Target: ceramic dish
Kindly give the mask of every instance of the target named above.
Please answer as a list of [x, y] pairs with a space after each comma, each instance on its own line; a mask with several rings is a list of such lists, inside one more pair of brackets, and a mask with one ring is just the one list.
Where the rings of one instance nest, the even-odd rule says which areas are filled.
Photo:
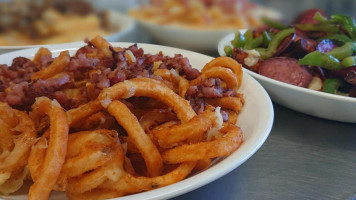
[[[338, 121], [356, 123], [356, 98], [349, 97], [325, 93], [284, 83], [258, 74], [249, 70], [244, 70], [249, 74], [259, 81], [268, 92], [272, 100], [277, 103], [294, 110], [317, 117]], [[225, 56], [224, 47], [227, 45], [231, 45], [230, 41], [234, 39], [234, 33], [230, 33], [221, 40], [218, 45], [218, 51], [221, 56]]]
[[138, 20], [138, 24], [150, 35], [159, 43], [168, 46], [176, 47], [190, 50], [203, 52], [216, 50], [216, 46], [218, 45], [219, 40], [227, 34], [235, 30], [232, 29], [211, 30], [197, 29], [191, 29], [177, 25], [177, 26], [160, 25], [150, 22], [146, 21]]
[[[130, 33], [134, 30], [135, 24], [134, 20], [127, 16], [127, 15], [112, 11], [109, 20], [112, 25], [120, 27], [120, 30], [104, 37], [107, 40], [111, 42], [126, 41], [130, 41]], [[1, 54], [12, 51], [28, 48], [42, 47], [46, 47], [50, 48], [54, 45], [49, 44], [47, 45], [34, 45], [14, 46], [0, 46], [0, 54]], [[75, 43], [77, 42], [72, 42]]]
[[[244, 135], [244, 141], [240, 148], [229, 156], [219, 160], [209, 168], [185, 179], [177, 183], [164, 187], [150, 191], [117, 198], [119, 200], [167, 199], [188, 192], [211, 182], [230, 172], [243, 163], [255, 153], [262, 145], [268, 136], [273, 124], [274, 114], [272, 103], [267, 93], [259, 83], [248, 74], [246, 72], [243, 77], [243, 81], [239, 91], [244, 94], [245, 104], [238, 118], [237, 124], [242, 128]], [[168, 47], [146, 44], [138, 44], [138, 46], [144, 49], [145, 53], [157, 54], [160, 50], [166, 55], [173, 56], [178, 53], [188, 57], [192, 66], [196, 68], [200, 69], [213, 58], [205, 55], [189, 51]], [[13, 58], [20, 56], [32, 58], [37, 50], [37, 48], [11, 52], [6, 54], [0, 55], [0, 63], [10, 64]], [[73, 53], [85, 43], [70, 45], [64, 48], [52, 48], [53, 55], [57, 56], [60, 51], [67, 50]], [[23, 189], [8, 197], [0, 196], [7, 199], [27, 199], [27, 190]], [[66, 199], [65, 193], [53, 192], [50, 199]], [[111, 43], [116, 47], [129, 47], [132, 43]]]

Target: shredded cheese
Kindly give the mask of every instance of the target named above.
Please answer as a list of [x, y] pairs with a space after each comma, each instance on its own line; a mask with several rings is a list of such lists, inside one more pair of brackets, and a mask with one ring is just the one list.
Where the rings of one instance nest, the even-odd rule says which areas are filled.
[[207, 133], [207, 140], [210, 141], [213, 137], [217, 138], [221, 136], [221, 133], [218, 131], [222, 128], [223, 124], [223, 120], [222, 116], [220, 112], [221, 108], [220, 107], [216, 107], [215, 109], [215, 113], [214, 113], [216, 117], [215, 120], [215, 125], [208, 130]]
[[125, 57], [129, 60], [128, 61], [132, 63], [136, 63], [136, 58], [132, 52], [131, 50], [127, 50], [125, 53]]
[[129, 98], [133, 96], [134, 96], [134, 95], [136, 91], [136, 85], [131, 82], [132, 81], [126, 80], [124, 82], [126, 86], [126, 93], [122, 95], [122, 98]]
[[249, 56], [245, 58], [244, 61], [246, 65], [251, 67], [252, 66], [256, 64], [257, 63], [260, 56], [259, 52], [255, 50], [245, 50], [245, 51], [248, 55]]
[[111, 100], [108, 96], [106, 99], [100, 101], [101, 105], [105, 108], [107, 108], [112, 102], [112, 98]]

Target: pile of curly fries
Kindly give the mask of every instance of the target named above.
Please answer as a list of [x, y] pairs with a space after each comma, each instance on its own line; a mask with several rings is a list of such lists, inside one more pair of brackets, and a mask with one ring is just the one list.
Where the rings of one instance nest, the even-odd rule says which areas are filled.
[[[129, 78], [107, 87], [96, 93], [96, 86], [85, 80], [99, 70], [96, 68], [83, 72], [80, 82], [64, 86], [64, 90], [86, 89], [88, 98], [77, 107], [66, 109], [54, 98], [47, 96], [37, 97], [29, 110], [21, 110], [4, 102], [0, 102], [0, 192], [7, 194], [17, 191], [26, 179], [33, 181], [27, 196], [30, 200], [48, 199], [51, 191], [65, 191], [69, 199], [102, 199], [118, 197], [159, 188], [178, 182], [195, 173], [209, 167], [213, 159], [230, 155], [243, 143], [242, 131], [236, 124], [237, 117], [244, 104], [243, 95], [237, 92], [242, 82], [242, 72], [240, 64], [228, 57], [219, 57], [206, 64], [197, 78], [190, 80], [183, 74], [174, 69], [160, 69], [160, 60], [152, 62], [152, 71], [154, 76]], [[212, 98], [204, 98], [205, 103], [202, 111], [197, 114], [186, 98], [186, 93], [190, 86], [198, 86], [208, 79], [219, 79], [223, 90], [230, 90], [235, 95]], [[87, 43], [91, 51], [84, 51], [85, 56], [101, 61], [114, 57], [118, 52], [125, 56], [126, 63], [133, 64], [141, 61], [125, 48], [113, 47], [98, 35]], [[64, 51], [47, 66], [31, 75], [29, 83], [40, 80], [47, 80], [65, 74], [72, 76], [68, 71], [68, 63], [75, 56], [70, 56], [68, 51]], [[41, 56], [51, 56], [51, 52], [41, 47], [32, 61], [40, 65]], [[223, 112], [229, 114], [225, 120], [222, 116]]]

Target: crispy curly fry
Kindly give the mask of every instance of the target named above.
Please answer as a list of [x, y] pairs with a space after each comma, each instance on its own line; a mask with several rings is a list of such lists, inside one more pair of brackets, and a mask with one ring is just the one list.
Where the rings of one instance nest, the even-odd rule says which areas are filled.
[[175, 164], [176, 163], [180, 163], [199, 160], [224, 156], [228, 155], [235, 150], [241, 145], [242, 141], [242, 132], [240, 128], [235, 125], [226, 123], [220, 131], [226, 134], [225, 136], [209, 142], [204, 142], [193, 144], [188, 144], [179, 146], [169, 150], [163, 152], [162, 157], [165, 163]]
[[183, 163], [174, 170], [164, 175], [151, 178], [147, 177], [139, 176], [141, 177], [135, 177], [129, 174], [125, 177], [128, 182], [138, 188], [142, 191], [145, 191], [166, 186], [184, 179], [187, 175], [188, 176], [197, 163], [195, 162], [185, 162], [187, 163]]
[[207, 103], [215, 107], [218, 106], [224, 108], [233, 110], [236, 112], [237, 112], [241, 111], [243, 104], [241, 98], [235, 97], [224, 97], [220, 98], [208, 99], [209, 98], [204, 99]]
[[67, 148], [68, 132], [68, 127], [67, 116], [64, 111], [56, 101], [52, 101], [45, 97], [41, 97], [36, 99], [32, 112], [43, 112], [50, 117], [50, 121], [49, 142], [44, 161], [41, 168], [41, 173], [38, 178], [30, 188], [29, 193], [29, 199], [48, 199], [50, 193], [53, 188], [60, 173], [62, 166], [64, 162]]
[[102, 110], [103, 108], [100, 102], [98, 101], [91, 101], [87, 103], [82, 105], [77, 108], [72, 109], [66, 112], [68, 117], [68, 122], [71, 126], [72, 125], [89, 116], [98, 112]]
[[[175, 146], [191, 137], [198, 137], [202, 139], [203, 134], [213, 126], [214, 126], [216, 117], [214, 113], [210, 110], [206, 110], [201, 114], [194, 117], [188, 122], [172, 126], [166, 127], [159, 126], [152, 130], [154, 137], [157, 138], [159, 145], [164, 148], [169, 148]], [[194, 129], [191, 128], [194, 127]]]
[[102, 37], [98, 35], [97, 35], [90, 41], [98, 50], [99, 51], [97, 56], [100, 58], [107, 57], [112, 57], [112, 52], [110, 51], [110, 47], [111, 45]]
[[198, 78], [191, 81], [190, 84], [193, 85], [201, 84], [205, 80], [209, 78], [219, 78], [225, 82], [228, 88], [236, 90], [238, 86], [238, 80], [234, 74], [230, 69], [222, 67], [214, 67], [209, 69], [208, 69], [201, 74]]
[[114, 116], [120, 125], [125, 129], [135, 145], [139, 150], [145, 160], [149, 176], [157, 176], [161, 174], [163, 165], [161, 156], [157, 148], [146, 134], [140, 125], [137, 119], [131, 112], [127, 107], [127, 106], [119, 101], [113, 101], [107, 108], [109, 113]]
[[27, 158], [30, 152], [31, 147], [34, 143], [36, 138], [36, 133], [35, 126], [33, 122], [26, 113], [11, 108], [5, 103], [0, 103], [0, 125], [2, 129], [1, 132], [0, 153], [0, 176], [7, 176], [7, 178], [3, 178], [0, 182], [0, 191], [10, 193], [15, 191], [22, 186], [22, 182], [11, 188], [5, 189], [6, 185], [11, 182], [15, 181], [23, 172], [27, 163]]
[[128, 98], [134, 96], [144, 96], [154, 98], [161, 101], [173, 109], [177, 116], [182, 122], [186, 122], [196, 115], [194, 111], [189, 104], [189, 102], [182, 98], [160, 82], [152, 79], [146, 78], [137, 78], [129, 80], [115, 84], [111, 87], [103, 89], [98, 98], [104, 107], [111, 103], [111, 101], [116, 99], [123, 98]]
[[60, 53], [60, 55], [46, 68], [42, 69], [42, 70], [35, 73], [31, 76], [31, 80], [42, 79], [47, 79], [60, 73], [65, 69], [68, 64], [70, 60], [70, 58], [69, 51], [64, 51]]
[[235, 60], [229, 57], [223, 56], [222, 56], [214, 59], [205, 65], [203, 69], [202, 68], [202, 73], [212, 68], [220, 66], [221, 67], [229, 68], [235, 75], [237, 79], [237, 87], [239, 88], [242, 82], [242, 79], [243, 73], [241, 64], [240, 64]]

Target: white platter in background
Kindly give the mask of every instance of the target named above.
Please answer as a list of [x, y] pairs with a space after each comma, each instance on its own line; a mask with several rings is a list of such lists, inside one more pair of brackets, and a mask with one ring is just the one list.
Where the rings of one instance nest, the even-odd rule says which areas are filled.
[[[326, 93], [305, 88], [299, 87], [275, 80], [261, 75], [252, 71], [245, 69], [244, 71], [254, 77], [267, 91], [274, 102], [291, 109], [313, 116], [336, 121], [345, 122], [356, 123], [356, 98], [332, 94]], [[231, 33], [222, 38], [218, 45], [218, 51], [220, 56], [225, 56], [224, 47], [227, 45], [231, 45], [230, 41], [234, 39], [234, 33]]]
[[161, 25], [150, 22], [149, 21], [137, 20], [138, 24], [151, 36], [159, 43], [166, 46], [170, 46], [189, 50], [203, 52], [216, 51], [216, 47], [221, 38], [231, 32], [235, 31], [233, 28], [229, 29], [194, 29], [187, 27], [176, 25]]
[[[112, 11], [109, 19], [110, 23], [115, 26], [120, 27], [120, 30], [104, 37], [107, 41], [114, 42], [125, 41], [129, 41], [131, 40], [130, 36], [134, 30], [135, 26], [135, 21], [131, 18], [125, 14], [120, 13], [115, 11]], [[29, 48], [43, 47], [50, 48], [53, 46], [62, 45], [68, 45], [72, 43], [65, 43], [63, 44], [58, 44], [36, 45], [30, 45], [8, 46], [0, 46], [0, 54], [1, 54], [12, 51]], [[80, 42], [78, 41], [73, 41], [74, 44]]]
[[[165, 199], [171, 198], [191, 191], [207, 184], [227, 174], [239, 166], [252, 156], [262, 145], [267, 138], [272, 128], [274, 117], [274, 112], [272, 103], [267, 93], [259, 83], [253, 78], [249, 74], [245, 73], [243, 79], [239, 92], [244, 94], [245, 104], [239, 115], [237, 124], [243, 131], [244, 136], [243, 143], [240, 148], [225, 158], [221, 159], [209, 168], [179, 182], [162, 188], [118, 198], [116, 200], [142, 200]], [[205, 55], [185, 50], [157, 45], [145, 44], [138, 44], [138, 47], [143, 48], [145, 53], [155, 54], [162, 51], [164, 55], [173, 56], [176, 54], [181, 54], [189, 59], [192, 66], [200, 70], [204, 65], [214, 58]], [[11, 64], [13, 58], [20, 56], [32, 58], [39, 48], [34, 48], [17, 51], [7, 53], [0, 56], [0, 64]], [[50, 48], [54, 56], [58, 55], [60, 51], [67, 50], [74, 54], [78, 48], [84, 45], [84, 43], [79, 43], [75, 44], [69, 44], [66, 46]], [[9, 196], [4, 197], [0, 195], [0, 198], [13, 199], [27, 199], [27, 190], [23, 189]], [[66, 199], [64, 192], [52, 192], [50, 199]], [[128, 47], [133, 43], [110, 43], [115, 47]]]

